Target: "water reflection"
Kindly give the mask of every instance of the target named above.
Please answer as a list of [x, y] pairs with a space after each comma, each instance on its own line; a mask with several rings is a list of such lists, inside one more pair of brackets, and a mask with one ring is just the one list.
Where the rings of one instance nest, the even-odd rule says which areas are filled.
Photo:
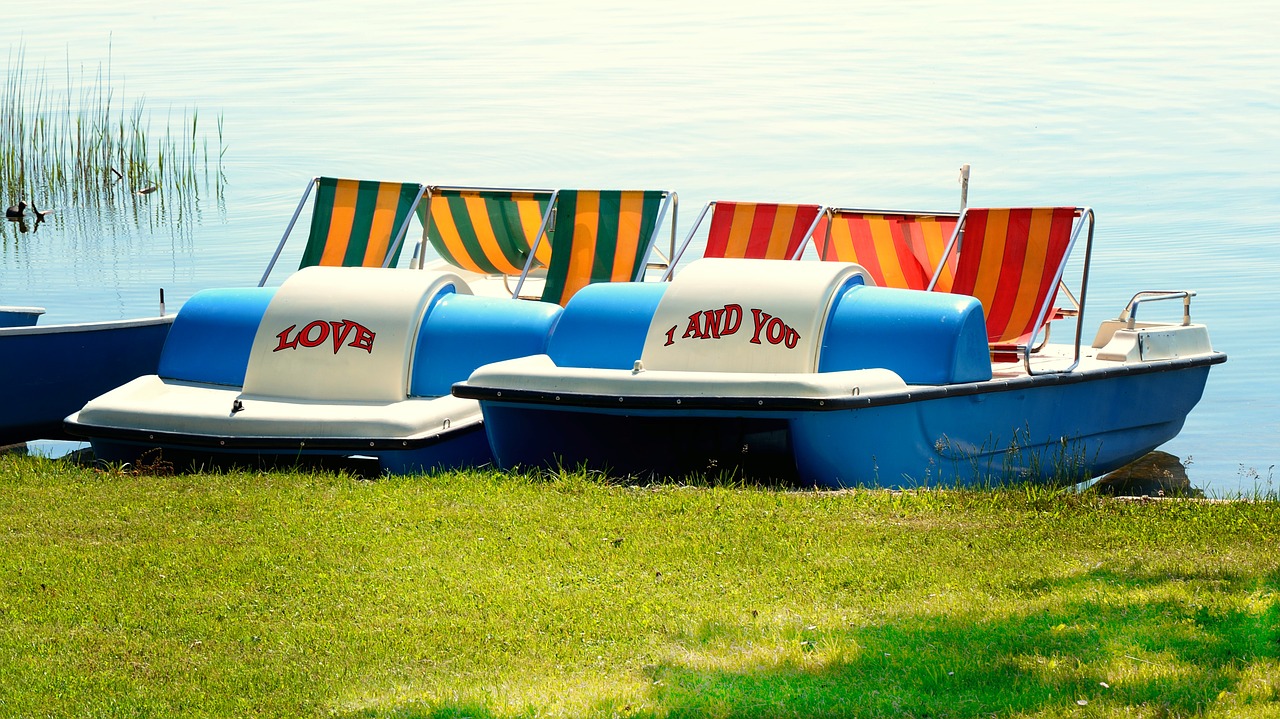
[[[14, 217], [6, 217], [6, 221], [16, 226], [18, 234], [25, 234], [29, 232], [30, 228], [26, 221], [25, 217], [21, 216]], [[37, 230], [40, 223], [37, 220]]]

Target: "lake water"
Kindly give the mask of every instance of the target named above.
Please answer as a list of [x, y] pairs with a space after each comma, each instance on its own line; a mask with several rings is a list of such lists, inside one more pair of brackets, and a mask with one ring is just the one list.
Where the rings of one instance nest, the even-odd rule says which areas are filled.
[[225, 186], [192, 199], [135, 195], [115, 208], [90, 212], [63, 206], [33, 234], [0, 225], [0, 303], [47, 306], [49, 322], [153, 315], [158, 288], [165, 288], [171, 311], [201, 288], [255, 284], [309, 177], [320, 175], [478, 185], [676, 189], [680, 196], [682, 233], [706, 200], [739, 199], [815, 202], [838, 205], [947, 210], [958, 207], [957, 168], [973, 165], [970, 205], [1079, 204], [1095, 207], [1098, 223], [1086, 326], [1115, 314], [1138, 289], [1195, 289], [1193, 313], [1231, 360], [1213, 370], [1204, 399], [1167, 450], [1186, 462], [1193, 484], [1215, 495], [1270, 488], [1280, 419], [1274, 371], [1280, 358], [1276, 317], [1280, 192], [1279, 4], [1273, 2], [1055, 3], [911, 1], [864, 7], [848, 2], [653, 2], [642, 4], [472, 2], [431, 4], [377, 0], [362, 4], [225, 0], [219, 3], [70, 2], [6, 7], [8, 57], [21, 48], [27, 72], [43, 68], [53, 80], [108, 66], [117, 106], [144, 99], [155, 127], [196, 108], [203, 133], [222, 115]]

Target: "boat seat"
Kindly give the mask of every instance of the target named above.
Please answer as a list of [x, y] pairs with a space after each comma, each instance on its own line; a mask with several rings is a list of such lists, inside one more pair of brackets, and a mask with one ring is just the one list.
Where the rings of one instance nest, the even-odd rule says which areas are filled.
[[[855, 262], [865, 267], [876, 286], [923, 290], [929, 285], [931, 273], [941, 261], [946, 244], [954, 231], [959, 215], [892, 212], [835, 208], [830, 211], [830, 221], [826, 232], [817, 244], [820, 258], [825, 261]], [[952, 262], [947, 265], [940, 286], [949, 287]]]
[[[675, 192], [663, 190], [608, 191], [602, 190], [557, 190], [552, 200], [553, 217], [550, 230], [542, 232], [535, 241], [533, 253], [537, 255], [544, 239], [551, 244], [551, 254], [540, 299], [564, 306], [577, 291], [590, 284], [600, 282], [631, 282], [643, 279], [649, 253], [661, 231], [667, 211], [675, 205]], [[528, 263], [514, 291], [518, 295], [532, 267]], [[674, 237], [675, 213], [672, 209], [671, 228]]]
[[309, 234], [299, 265], [299, 269], [310, 266], [395, 267], [414, 210], [426, 188], [418, 183], [401, 183], [321, 177], [315, 177], [308, 185], [258, 285], [263, 287], [282, 252], [300, 213], [313, 189], [316, 194], [313, 206]]
[[549, 336], [561, 316], [562, 308], [554, 304], [538, 302], [514, 302], [506, 298], [444, 293], [432, 305], [421, 325], [414, 347], [409, 392], [411, 397], [438, 397], [450, 395], [452, 384], [466, 378], [477, 367], [509, 358], [546, 353]]
[[[464, 270], [481, 274], [519, 276], [528, 264], [535, 241], [546, 225], [553, 191], [536, 189], [522, 190], [495, 188], [429, 186], [424, 201], [419, 204], [417, 212], [422, 224], [424, 238], [447, 263]], [[539, 244], [536, 256], [530, 267], [544, 267], [549, 263], [552, 248], [550, 243]]]
[[711, 216], [703, 258], [735, 258], [788, 260], [797, 259], [808, 241], [825, 232], [826, 209], [822, 205], [744, 202], [712, 201], [704, 207], [676, 253], [664, 278], [669, 277], [709, 212]]
[[642, 354], [646, 335], [655, 311], [670, 284], [657, 282], [643, 283], [596, 283], [584, 287], [569, 300], [548, 342], [546, 352], [558, 367], [630, 369]]
[[274, 287], [203, 289], [186, 301], [176, 316], [160, 356], [157, 374], [163, 380], [220, 385], [239, 388], [244, 382], [246, 368], [257, 330], [269, 303], [279, 289]]
[[844, 292], [830, 312], [819, 367], [820, 373], [885, 367], [894, 371], [909, 385], [943, 385], [990, 380], [993, 373], [987, 350], [986, 332], [981, 305], [975, 298], [886, 287], [856, 286]]
[[463, 280], [450, 273], [364, 268], [308, 267], [287, 278], [272, 298], [256, 332], [245, 372], [243, 396], [324, 402], [395, 402], [407, 399], [412, 354], [423, 317], [431, 303], [447, 293], [471, 294]]
[[[1078, 294], [1065, 287], [1063, 277], [1072, 248], [1087, 223], [1088, 233], [1085, 263], [1087, 267], [1093, 231], [1093, 212], [1087, 207], [979, 208], [970, 207], [962, 213], [958, 227], [944, 253], [945, 261], [955, 260], [954, 280], [948, 288], [942, 280], [946, 264], [940, 264], [930, 285], [931, 290], [970, 295], [979, 299], [983, 306], [990, 348], [997, 359], [1023, 357], [1027, 372], [1031, 374], [1030, 355], [1038, 346], [1037, 339], [1043, 339], [1050, 321], [1079, 314], [1083, 310], [1077, 297], [1084, 298], [1087, 272], [1081, 277]], [[1054, 304], [1061, 288], [1072, 304], [1072, 308], [1058, 308]], [[1076, 351], [1078, 361], [1079, 347], [1079, 330], [1077, 326]]]

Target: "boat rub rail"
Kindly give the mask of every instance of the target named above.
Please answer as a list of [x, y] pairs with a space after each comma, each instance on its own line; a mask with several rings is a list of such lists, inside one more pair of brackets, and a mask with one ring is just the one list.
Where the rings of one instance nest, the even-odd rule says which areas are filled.
[[213, 448], [231, 450], [281, 450], [304, 449], [322, 451], [414, 450], [429, 447], [471, 431], [483, 431], [482, 421], [469, 424], [454, 422], [450, 430], [409, 438], [313, 437], [290, 437], [207, 435], [105, 426], [88, 426], [68, 421], [65, 426], [70, 434], [83, 436], [91, 433], [94, 438], [177, 448]]
[[1051, 385], [1057, 386], [1097, 381], [1118, 377], [1189, 369], [1223, 363], [1227, 358], [1225, 353], [1216, 352], [1206, 355], [1123, 365], [1079, 373], [1045, 374], [932, 387], [910, 387], [905, 391], [875, 394], [817, 398], [764, 396], [697, 396], [579, 393], [565, 391], [531, 390], [478, 386], [464, 382], [453, 385], [453, 393], [456, 397], [496, 402], [557, 405], [562, 404], [573, 407], [653, 409], [723, 409], [767, 411], [832, 411], [901, 404], [936, 399], [1013, 391]]

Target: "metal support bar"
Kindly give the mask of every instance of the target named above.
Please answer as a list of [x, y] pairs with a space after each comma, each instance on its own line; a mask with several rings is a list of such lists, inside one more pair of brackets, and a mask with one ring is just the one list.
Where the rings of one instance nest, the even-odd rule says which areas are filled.
[[411, 223], [414, 212], [424, 193], [427, 189], [425, 185], [419, 184], [419, 188], [414, 200], [401, 226], [387, 252], [382, 265], [383, 269], [389, 267], [391, 261], [400, 247], [406, 234], [408, 228]]
[[672, 277], [676, 264], [682, 257], [690, 242], [706, 215], [717, 202], [713, 201], [706, 204], [703, 208], [680, 246], [678, 252], [674, 248], [674, 244], [669, 266], [661, 277], [659, 281], [667, 281]]
[[277, 247], [258, 285], [260, 287], [264, 286], [270, 273], [274, 267], [293, 228], [313, 188], [317, 185], [320, 178], [318, 176], [312, 178], [288, 224], [280, 242]]
[[552, 222], [555, 215], [559, 189], [552, 192], [536, 238], [530, 248], [528, 257], [519, 279], [513, 292], [513, 299], [518, 299], [524, 282], [530, 271], [536, 255], [536, 250]]
[[[793, 256], [786, 258], [789, 260], [799, 260], [818, 225], [827, 216], [830, 211], [828, 207], [820, 205], [813, 221], [806, 231], [803, 239]], [[829, 238], [831, 222], [827, 223], [827, 234]]]
[[[648, 257], [655, 249], [656, 244], [667, 209], [668, 205], [673, 206], [671, 225], [671, 246], [674, 247], [676, 232], [676, 207], [678, 203], [677, 193], [673, 190], [664, 190], [665, 199], [659, 210], [655, 224], [655, 228], [645, 253], [638, 265], [635, 276], [632, 277], [632, 281], [642, 281], [648, 262]], [[668, 261], [668, 269], [674, 268], [674, 261]]]
[[962, 210], [959, 216], [954, 230], [944, 249], [939, 263], [934, 272], [926, 289], [929, 291], [933, 291], [946, 266], [946, 262], [953, 251], [959, 251], [967, 218], [967, 210]]
[[[1079, 365], [1083, 325], [1082, 321], [1085, 308], [1095, 222], [1095, 215], [1091, 207], [1079, 207], [1078, 210], [1080, 218], [1072, 232], [1063, 260], [1054, 279], [1054, 286], [1061, 285], [1069, 256], [1087, 221], [1088, 229], [1079, 296], [1077, 306], [1078, 314], [1076, 320], [1074, 358], [1070, 366], [1063, 369], [1055, 369], [1044, 373], [1063, 373], [1073, 371]], [[1037, 318], [1036, 324], [1037, 330], [1033, 334], [1031, 339], [1023, 349], [1024, 366], [1028, 375], [1038, 374], [1032, 371], [1030, 360], [1031, 349], [1036, 337], [1047, 321], [1047, 313], [1052, 310], [1051, 303], [1046, 303]]]
[[1136, 329], [1136, 313], [1139, 305], [1144, 302], [1183, 299], [1183, 313], [1182, 326], [1191, 325], [1190, 314], [1190, 308], [1191, 298], [1196, 295], [1196, 291], [1143, 291], [1134, 295], [1120, 315], [1119, 320], [1127, 322], [1126, 328], [1130, 330]]
[[671, 192], [672, 206], [672, 216], [668, 260], [667, 258], [668, 269], [674, 268], [676, 261], [674, 258], [675, 245], [677, 234], [678, 206], [678, 195], [673, 191]]
[[426, 203], [426, 207], [424, 211], [423, 232], [423, 237], [416, 249], [416, 253], [417, 269], [424, 269], [425, 265], [425, 256], [426, 246], [429, 241], [432, 222], [431, 204], [435, 190], [440, 189], [436, 186], [427, 185], [425, 189]]

